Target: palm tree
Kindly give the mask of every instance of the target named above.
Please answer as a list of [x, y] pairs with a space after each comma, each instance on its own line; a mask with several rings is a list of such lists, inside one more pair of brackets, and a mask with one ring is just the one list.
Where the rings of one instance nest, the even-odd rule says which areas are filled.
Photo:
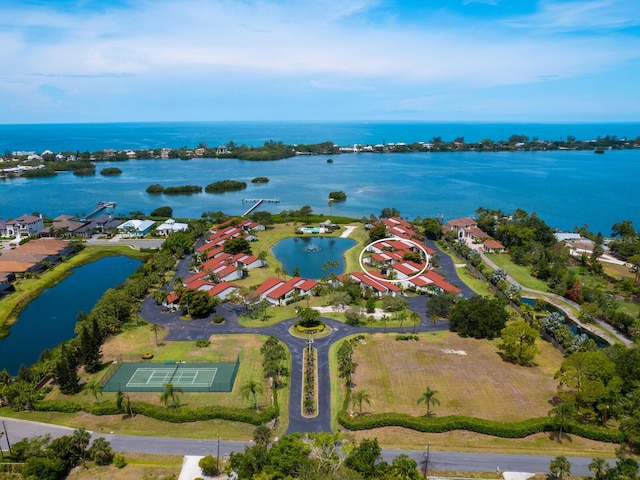
[[411, 311], [410, 315], [410, 319], [412, 323], [413, 327], [413, 333], [415, 336], [416, 332], [416, 328], [420, 321], [421, 320], [419, 315], [417, 312]]
[[158, 289], [153, 292], [152, 291], [151, 297], [155, 300], [156, 300], [157, 305], [160, 305], [166, 301], [169, 294], [170, 293], [165, 290], [161, 289]]
[[154, 334], [155, 338], [155, 343], [157, 349], [158, 346], [158, 332], [159, 332], [161, 328], [157, 324], [153, 323], [151, 325], [151, 329]]
[[263, 394], [263, 389], [262, 385], [254, 380], [249, 380], [241, 387], [241, 391], [243, 398], [247, 398], [253, 396], [254, 406], [257, 412], [258, 410], [257, 393]]
[[168, 383], [164, 385], [165, 389], [160, 398], [161, 402], [163, 402], [166, 406], [171, 400], [173, 403], [173, 407], [176, 408], [179, 406], [179, 399], [176, 394], [184, 392], [180, 387], [174, 387], [172, 383]]
[[73, 432], [73, 443], [78, 450], [82, 460], [83, 466], [85, 461], [85, 454], [91, 440], [91, 436], [89, 432], [85, 428], [81, 427]]
[[362, 404], [365, 403], [368, 405], [370, 405], [371, 396], [364, 390], [359, 390], [352, 393], [351, 400], [352, 406], [359, 405], [359, 416], [363, 415], [362, 414]]
[[563, 430], [565, 429], [569, 421], [575, 414], [575, 407], [571, 404], [566, 402], [562, 402], [557, 405], [549, 411], [548, 415], [554, 418], [554, 422], [558, 428], [558, 442], [561, 442]]
[[562, 480], [565, 474], [571, 474], [571, 464], [565, 456], [556, 456], [550, 463], [550, 469], [556, 478]]
[[101, 382], [93, 378], [85, 385], [85, 390], [89, 393], [93, 394], [93, 395], [95, 399], [95, 404], [99, 402], [98, 396], [103, 394], [102, 393], [103, 385], [102, 386]]
[[594, 474], [594, 480], [603, 480], [605, 477], [609, 466], [608, 462], [604, 459], [600, 457], [595, 457], [592, 461], [588, 466], [589, 470]]
[[427, 386], [424, 392], [417, 401], [417, 404], [420, 404], [424, 402], [427, 408], [426, 417], [431, 417], [430, 409], [431, 405], [436, 405], [440, 406], [440, 401], [436, 397], [437, 391], [431, 390], [429, 386]]

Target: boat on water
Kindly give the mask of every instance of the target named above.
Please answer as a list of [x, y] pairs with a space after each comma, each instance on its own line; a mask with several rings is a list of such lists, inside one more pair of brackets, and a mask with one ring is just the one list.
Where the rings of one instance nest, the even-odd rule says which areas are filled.
[[594, 149], [594, 153], [597, 154], [604, 154], [605, 152], [605, 150], [601, 147], [597, 147]]

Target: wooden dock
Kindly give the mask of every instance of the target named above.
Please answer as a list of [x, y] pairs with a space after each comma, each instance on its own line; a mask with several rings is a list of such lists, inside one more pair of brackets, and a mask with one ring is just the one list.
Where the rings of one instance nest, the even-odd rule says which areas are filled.
[[278, 203], [281, 201], [278, 199], [264, 199], [260, 198], [262, 199], [244, 199], [242, 200], [243, 204], [246, 203], [255, 203], [250, 208], [241, 215], [241, 217], [244, 217], [249, 214], [253, 211], [259, 206], [263, 203]]

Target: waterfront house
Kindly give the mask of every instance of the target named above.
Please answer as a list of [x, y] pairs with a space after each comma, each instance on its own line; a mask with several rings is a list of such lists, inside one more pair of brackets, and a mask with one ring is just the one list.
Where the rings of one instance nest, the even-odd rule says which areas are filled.
[[157, 234], [164, 236], [168, 236], [173, 233], [186, 231], [188, 228], [188, 224], [186, 223], [177, 222], [173, 219], [170, 218], [156, 228]]
[[141, 238], [147, 235], [152, 229], [156, 222], [149, 220], [144, 220], [132, 219], [134, 220], [129, 220], [121, 224], [117, 227], [117, 231], [121, 234], [130, 238], [132, 237]]
[[33, 236], [38, 234], [44, 230], [44, 225], [42, 216], [28, 215], [23, 215], [12, 220], [4, 222], [4, 229], [0, 232], [0, 236], [5, 237], [10, 237], [15, 238]]

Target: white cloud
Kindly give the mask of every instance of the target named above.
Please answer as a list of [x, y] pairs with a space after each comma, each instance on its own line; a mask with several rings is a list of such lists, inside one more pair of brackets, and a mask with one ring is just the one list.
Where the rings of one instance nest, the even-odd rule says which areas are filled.
[[[126, 8], [112, 7], [99, 12], [0, 6], [0, 18], [17, 19], [0, 33], [0, 62], [11, 67], [11, 77], [0, 78], [0, 91], [10, 82], [24, 82], [20, 89], [26, 106], [44, 83], [65, 92], [65, 101], [72, 105], [74, 97], [84, 104], [97, 95], [114, 99], [145, 98], [201, 92], [205, 96], [242, 95], [242, 88], [286, 96], [288, 92], [348, 92], [385, 97], [403, 96], [421, 98], [428, 94], [454, 95], [463, 91], [574, 78], [604, 71], [639, 58], [640, 40], [636, 37], [589, 32], [586, 25], [638, 24], [638, 7], [621, 14], [631, 6], [623, 0], [597, 0], [565, 3], [542, 2], [537, 13], [504, 21], [468, 21], [461, 17], [439, 24], [392, 21], [372, 22], [373, 13], [383, 5], [381, 0], [329, 0], [310, 2], [255, 0], [210, 2], [202, 0], [147, 0]], [[565, 35], [570, 29], [582, 31], [580, 35]], [[491, 4], [494, 0], [465, 0]], [[38, 32], [47, 32], [44, 39]]]

